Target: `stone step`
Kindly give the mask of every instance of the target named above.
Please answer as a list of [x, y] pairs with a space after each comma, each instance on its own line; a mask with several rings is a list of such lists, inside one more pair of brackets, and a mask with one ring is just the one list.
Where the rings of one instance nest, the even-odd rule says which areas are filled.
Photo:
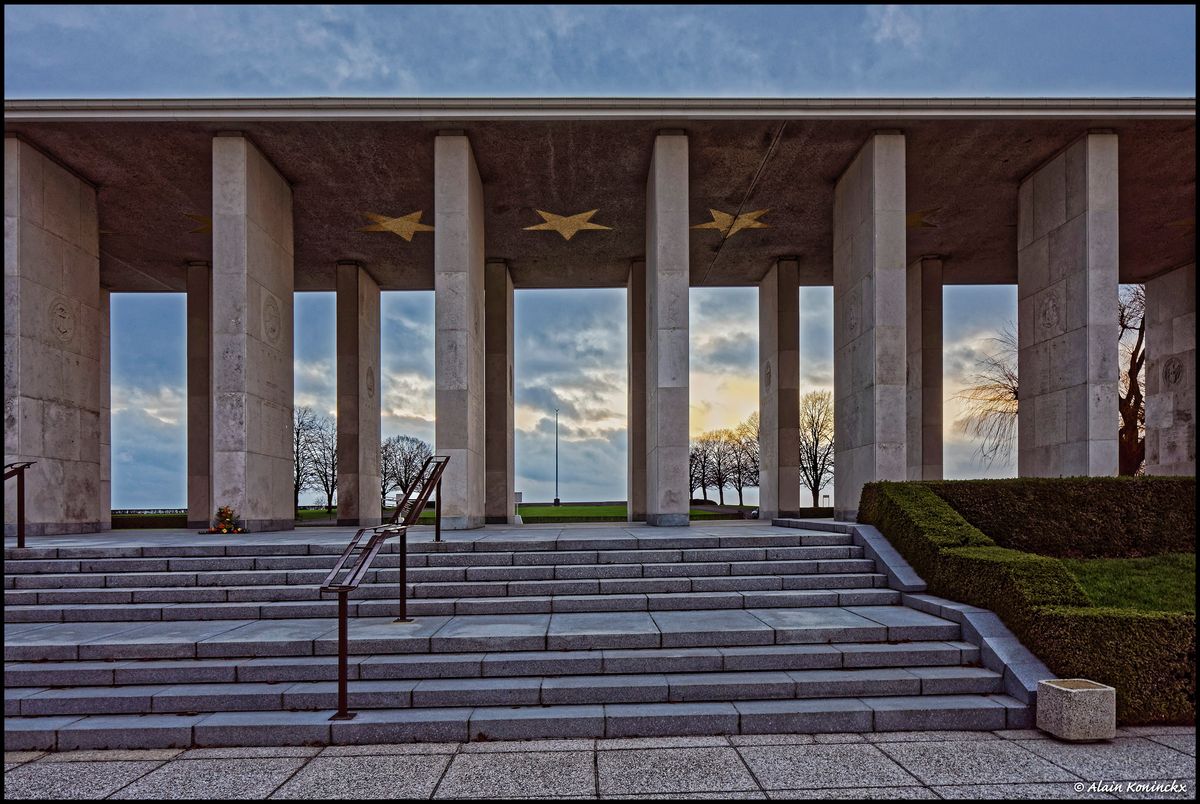
[[[584, 612], [537, 614], [425, 616], [404, 624], [388, 618], [359, 618], [350, 623], [349, 650], [355, 654], [549, 650], [590, 650], [610, 648], [657, 648], [846, 642], [935, 641], [960, 639], [959, 624], [900, 605], [802, 608], [766, 608], [624, 612]], [[5, 661], [243, 657], [328, 655], [336, 652], [336, 624], [330, 618], [306, 619], [5, 624]]]
[[702, 702], [381, 709], [360, 711], [352, 720], [330, 721], [331, 711], [256, 711], [177, 714], [14, 717], [5, 722], [6, 751], [387, 743], [517, 739], [589, 738], [778, 733], [803, 733], [1026, 728], [1032, 720], [1029, 708], [1009, 696], [993, 695], [935, 695]]
[[[749, 700], [977, 694], [1002, 694], [1002, 676], [984, 668], [957, 667], [909, 668], [619, 674], [395, 680], [355, 680], [348, 684], [349, 706], [355, 709], [382, 709], [481, 706], [538, 706], [631, 703], [723, 702]], [[5, 717], [150, 713], [179, 714], [195, 712], [328, 710], [337, 707], [337, 685], [334, 681], [290, 683], [218, 683], [173, 685], [85, 686], [63, 689], [9, 688], [5, 689]]]
[[[418, 527], [409, 530], [408, 553], [420, 554], [529, 551], [571, 551], [751, 548], [844, 545], [853, 543], [846, 534], [811, 530], [783, 533], [767, 526], [751, 530], [741, 525], [729, 534], [693, 533], [685, 529], [649, 534], [642, 528], [631, 530], [565, 526], [560, 529], [533, 528], [490, 534], [467, 531], [445, 533], [443, 542], [434, 542], [432, 528]], [[351, 535], [344, 530], [336, 534], [310, 532], [295, 535], [296, 542], [280, 541], [279, 534], [224, 536], [189, 536], [175, 544], [103, 543], [58, 547], [38, 547], [36, 538], [31, 540], [33, 546], [18, 550], [10, 541], [5, 548], [5, 561], [21, 560], [209, 557], [339, 555]], [[393, 538], [383, 545], [381, 555], [399, 553], [399, 542]], [[127, 542], [151, 541], [137, 534]]]
[[[757, 561], [777, 561], [815, 559], [859, 558], [863, 556], [862, 548], [849, 544], [849, 537], [838, 537], [845, 541], [839, 544], [774, 547], [754, 547], [664, 550], [660, 549], [566, 551], [532, 551], [465, 553], [409, 553], [406, 562], [408, 567], [476, 567], [608, 564]], [[75, 573], [198, 572], [273, 570], [330, 569], [338, 557], [333, 554], [314, 555], [252, 556], [175, 556], [120, 558], [105, 557], [76, 559], [10, 559], [5, 561], [5, 573], [14, 575]], [[400, 556], [393, 552], [378, 555], [372, 565], [379, 568], [399, 567]]]
[[[897, 643], [845, 643], [651, 649], [609, 649], [586, 651], [542, 651], [411, 655], [350, 655], [348, 663], [349, 679], [376, 680], [444, 678], [480, 678], [500, 676], [559, 676], [608, 674], [765, 671], [771, 670], [848, 669], [975, 666], [980, 662], [979, 649], [967, 642], [908, 641]], [[16, 662], [5, 665], [5, 686], [31, 688], [163, 684], [244, 683], [273, 683], [307, 681], [334, 681], [337, 677], [336, 656], [292, 656], [244, 659], [232, 658], [111, 661]]]
[[[408, 584], [408, 598], [510, 597], [523, 596], [702, 593], [736, 591], [763, 591], [886, 588], [886, 576], [878, 573], [827, 573], [787, 575], [754, 575], [642, 578], [615, 578], [533, 581], [475, 581]], [[125, 587], [118, 589], [91, 587], [78, 588], [6, 590], [5, 605], [54, 605], [91, 604], [109, 606], [132, 603], [223, 603], [301, 601], [318, 601], [322, 599], [318, 583], [252, 586]], [[356, 599], [395, 599], [398, 595], [398, 583], [365, 583], [352, 593]]]
[[[731, 562], [693, 562], [689, 563], [472, 567], [420, 567], [407, 569], [407, 582], [413, 584], [540, 582], [719, 577], [863, 573], [875, 573], [874, 561], [862, 558]], [[40, 589], [119, 589], [123, 588], [294, 585], [320, 585], [328, 574], [328, 570], [246, 570], [222, 572], [72, 573], [5, 576], [6, 588], [19, 590]], [[367, 583], [399, 583], [399, 568], [369, 569], [362, 580]]]
[[[740, 591], [693, 593], [530, 596], [472, 598], [414, 599], [407, 602], [407, 614], [412, 617], [463, 614], [484, 614], [675, 610], [688, 609], [793, 608], [863, 605], [893, 605], [900, 602], [900, 592], [888, 589], [863, 588], [859, 589]], [[265, 602], [125, 603], [115, 606], [45, 604], [41, 605], [5, 605], [4, 623], [53, 622], [210, 620], [239, 618], [252, 619], [279, 619], [337, 617], [337, 601], [327, 596], [325, 600]], [[351, 600], [348, 606], [349, 616], [399, 616], [395, 587], [391, 587], [391, 598]]]

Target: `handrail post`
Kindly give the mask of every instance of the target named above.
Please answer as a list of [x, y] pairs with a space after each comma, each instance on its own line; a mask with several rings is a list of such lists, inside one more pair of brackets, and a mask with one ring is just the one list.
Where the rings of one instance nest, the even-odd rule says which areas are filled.
[[17, 471], [17, 546], [21, 549], [25, 548], [25, 517], [24, 466]]
[[394, 622], [412, 622], [407, 613], [407, 528], [401, 533], [400, 544], [399, 589], [399, 616]]
[[354, 718], [355, 714], [348, 711], [348, 598], [349, 590], [338, 590], [338, 609], [339, 625], [338, 648], [338, 711], [329, 719], [334, 720], [348, 720]]
[[441, 511], [442, 505], [441, 482], [440, 477], [436, 486], [435, 515], [435, 542], [441, 542]]

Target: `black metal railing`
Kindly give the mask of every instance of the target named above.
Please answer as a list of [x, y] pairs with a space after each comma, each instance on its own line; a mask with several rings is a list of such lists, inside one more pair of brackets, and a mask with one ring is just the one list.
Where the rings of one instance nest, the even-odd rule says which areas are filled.
[[403, 500], [388, 522], [379, 526], [359, 528], [320, 587], [321, 594], [338, 594], [338, 708], [330, 720], [349, 720], [356, 715], [348, 707], [348, 601], [350, 593], [358, 588], [387, 539], [394, 536], [399, 537], [399, 615], [395, 622], [412, 622], [407, 613], [407, 530], [409, 525], [415, 524], [436, 488], [435, 540], [440, 541], [441, 477], [449, 460], [449, 456], [431, 456], [406, 490]]
[[436, 490], [434, 523], [435, 529], [435, 541], [441, 541], [441, 479], [449, 460], [449, 456], [434, 455], [426, 459], [419, 473], [414, 477], [389, 521], [390, 524], [416, 525], [431, 496]]
[[17, 480], [16, 514], [17, 548], [25, 548], [25, 471], [37, 462], [33, 461], [24, 462], [14, 462], [5, 465], [4, 476], [5, 481], [15, 476]]
[[338, 710], [330, 720], [344, 720], [354, 718], [354, 713], [348, 712], [348, 596], [358, 587], [369, 570], [375, 557], [380, 551], [386, 539], [397, 535], [400, 539], [399, 582], [399, 616], [395, 622], [410, 622], [407, 613], [407, 526], [398, 524], [386, 524], [379, 526], [359, 529], [339, 558], [319, 589], [322, 594], [334, 593], [338, 595], [338, 620], [339, 624], [338, 645]]

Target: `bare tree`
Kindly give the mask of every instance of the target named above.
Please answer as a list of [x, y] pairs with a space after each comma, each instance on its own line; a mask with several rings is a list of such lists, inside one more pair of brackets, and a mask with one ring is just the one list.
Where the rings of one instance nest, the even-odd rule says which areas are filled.
[[834, 408], [832, 394], [828, 391], [811, 391], [802, 396], [800, 402], [799, 429], [799, 467], [800, 481], [811, 493], [814, 507], [819, 506], [819, 494], [833, 479], [835, 455], [834, 444]]
[[735, 459], [735, 449], [733, 433], [729, 430], [723, 429], [704, 433], [698, 440], [709, 443], [710, 457], [710, 484], [716, 487], [718, 494], [718, 504], [724, 506], [724, 492], [725, 488], [733, 485], [733, 478]]
[[760, 452], [759, 435], [759, 415], [757, 411], [737, 426], [727, 432], [732, 440], [733, 459], [732, 484], [737, 491], [739, 507], [744, 505], [744, 488], [758, 486], [759, 480]]
[[1137, 475], [1143, 471], [1145, 455], [1145, 414], [1142, 372], [1145, 362], [1145, 285], [1134, 285], [1121, 288], [1118, 307], [1121, 350], [1121, 359], [1125, 366], [1120, 378], [1119, 397], [1119, 475]]
[[691, 443], [689, 454], [689, 473], [690, 491], [700, 489], [702, 499], [708, 502], [707, 489], [712, 483], [712, 441], [702, 436]]
[[312, 455], [314, 436], [317, 425], [317, 416], [309, 406], [300, 406], [293, 409], [293, 451], [294, 509], [298, 509], [300, 493], [313, 483], [312, 469]]
[[398, 488], [406, 490], [417, 477], [426, 461], [432, 454], [432, 446], [418, 438], [405, 435], [397, 435], [388, 438], [381, 443], [381, 501], [383, 506], [387, 507], [389, 493]]
[[315, 487], [325, 495], [327, 513], [333, 510], [333, 501], [337, 488], [337, 429], [335, 420], [325, 416], [316, 416], [312, 436], [312, 447], [310, 451], [311, 473]]
[[1008, 459], [1016, 442], [1018, 393], [1017, 368], [1017, 335], [1010, 321], [991, 342], [991, 347], [977, 361], [975, 370], [968, 378], [967, 387], [956, 396], [965, 402], [966, 412], [956, 423], [957, 430], [979, 441], [978, 451], [984, 462], [989, 465], [997, 459]]
[[[975, 371], [968, 379], [968, 386], [957, 396], [966, 403], [967, 411], [956, 423], [957, 429], [979, 441], [979, 453], [986, 463], [1011, 456], [1017, 437], [1019, 387], [1017, 373], [1018, 339], [1010, 321], [992, 341], [992, 346], [977, 362]], [[1137, 285], [1121, 289], [1118, 307], [1119, 339], [1123, 367], [1119, 379], [1119, 475], [1135, 475], [1142, 471], [1144, 463], [1144, 382], [1142, 376], [1145, 360], [1145, 286]]]

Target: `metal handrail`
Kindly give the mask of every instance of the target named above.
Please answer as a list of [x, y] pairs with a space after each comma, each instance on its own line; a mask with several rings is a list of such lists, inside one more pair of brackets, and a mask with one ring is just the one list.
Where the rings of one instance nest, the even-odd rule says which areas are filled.
[[4, 468], [4, 481], [16, 476], [17, 480], [17, 499], [16, 503], [17, 515], [17, 547], [21, 549], [25, 548], [25, 471], [37, 461], [26, 461], [22, 462], [7, 463]]
[[320, 594], [334, 593], [338, 594], [338, 618], [339, 624], [338, 647], [338, 711], [329, 719], [334, 720], [350, 720], [356, 714], [348, 711], [348, 595], [357, 589], [369, 570], [373, 561], [382, 548], [384, 541], [393, 536], [400, 536], [399, 587], [399, 616], [395, 622], [411, 622], [407, 615], [407, 526], [400, 524], [385, 524], [379, 526], [360, 528], [351, 540], [320, 587]]
[[402, 502], [397, 506], [388, 524], [416, 525], [431, 496], [436, 488], [435, 506], [435, 541], [441, 541], [441, 504], [442, 498], [440, 482], [449, 460], [449, 456], [439, 455], [431, 455], [424, 463], [421, 469], [405, 491]]

